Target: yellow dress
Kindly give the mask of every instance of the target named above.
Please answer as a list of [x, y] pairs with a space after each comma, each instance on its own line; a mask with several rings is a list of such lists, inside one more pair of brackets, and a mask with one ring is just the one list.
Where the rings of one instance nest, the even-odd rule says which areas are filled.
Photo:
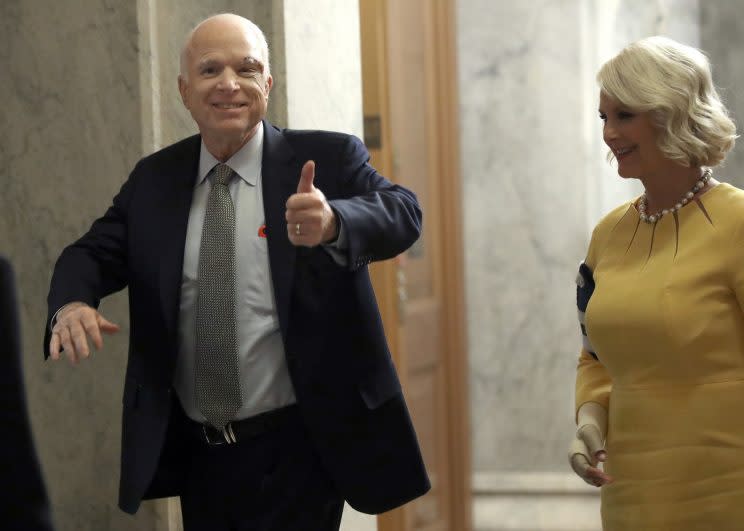
[[722, 182], [674, 214], [667, 215], [654, 225], [641, 222], [633, 202], [626, 203], [606, 216], [594, 230], [586, 262], [593, 271], [596, 287], [586, 311], [586, 331], [600, 361], [583, 351], [579, 358], [576, 387], [576, 407], [590, 400], [606, 406], [609, 412], [606, 470], [616, 481], [602, 488], [600, 501], [604, 531], [744, 531], [744, 191]]

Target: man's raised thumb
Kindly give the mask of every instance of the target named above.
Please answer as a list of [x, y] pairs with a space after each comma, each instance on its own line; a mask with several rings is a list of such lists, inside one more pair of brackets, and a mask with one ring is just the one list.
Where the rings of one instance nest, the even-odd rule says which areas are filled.
[[313, 182], [315, 174], [315, 164], [313, 160], [308, 160], [303, 166], [301, 172], [301, 176], [298, 185], [297, 189], [297, 193], [311, 193], [314, 187]]

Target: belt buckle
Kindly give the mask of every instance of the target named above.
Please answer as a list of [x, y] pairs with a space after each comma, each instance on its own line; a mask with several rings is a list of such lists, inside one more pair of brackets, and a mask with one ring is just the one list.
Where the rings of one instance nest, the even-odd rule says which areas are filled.
[[[204, 440], [211, 446], [217, 446], [227, 444], [233, 444], [237, 442], [236, 438], [233, 431], [231, 423], [229, 423], [221, 430], [202, 424], [202, 431], [204, 436]], [[211, 437], [209, 432], [218, 434], [216, 438]]]

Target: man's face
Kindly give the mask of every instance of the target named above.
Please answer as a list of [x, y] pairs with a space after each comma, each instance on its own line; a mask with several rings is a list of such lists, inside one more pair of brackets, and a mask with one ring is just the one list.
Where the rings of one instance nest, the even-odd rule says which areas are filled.
[[182, 74], [179, 78], [179, 89], [183, 102], [197, 124], [205, 141], [219, 143], [245, 143], [253, 134], [266, 113], [269, 93], [273, 80], [266, 72], [259, 39], [250, 29], [236, 21], [226, 20], [210, 20], [198, 27], [187, 46]]

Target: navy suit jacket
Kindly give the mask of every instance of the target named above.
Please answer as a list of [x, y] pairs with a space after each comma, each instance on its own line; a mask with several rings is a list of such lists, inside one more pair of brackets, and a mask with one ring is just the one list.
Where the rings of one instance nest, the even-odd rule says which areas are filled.
[[48, 500], [35, 449], [29, 423], [23, 379], [21, 352], [21, 339], [13, 271], [8, 261], [0, 257], [0, 335], [5, 347], [2, 352], [2, 365], [0, 369], [0, 432], [3, 436], [0, 445], [0, 528], [11, 531], [53, 531]]
[[[380, 176], [368, 163], [368, 151], [357, 138], [339, 133], [281, 130], [265, 122], [262, 174], [265, 219], [271, 275], [287, 362], [302, 417], [326, 469], [340, 493], [355, 509], [372, 514], [389, 510], [425, 493], [430, 487], [416, 438], [387, 345], [366, 265], [372, 261], [390, 258], [407, 249], [421, 234], [421, 212], [414, 194]], [[197, 134], [140, 160], [103, 217], [95, 221], [87, 234], [63, 251], [55, 267], [49, 295], [49, 318], [63, 305], [76, 299], [97, 307], [102, 297], [128, 286], [129, 290], [130, 324], [129, 352], [123, 402], [120, 508], [135, 513], [142, 498], [179, 495], [183, 482], [180, 450], [184, 445], [171, 414], [175, 398], [172, 383], [178, 349], [177, 334], [180, 290], [186, 229], [199, 158], [200, 138]], [[293, 247], [286, 234], [285, 202], [296, 191], [302, 165], [310, 158], [316, 162], [315, 186], [321, 189], [344, 226], [348, 241], [348, 267], [341, 268], [322, 248]], [[49, 331], [48, 320], [44, 343], [48, 355]]]

